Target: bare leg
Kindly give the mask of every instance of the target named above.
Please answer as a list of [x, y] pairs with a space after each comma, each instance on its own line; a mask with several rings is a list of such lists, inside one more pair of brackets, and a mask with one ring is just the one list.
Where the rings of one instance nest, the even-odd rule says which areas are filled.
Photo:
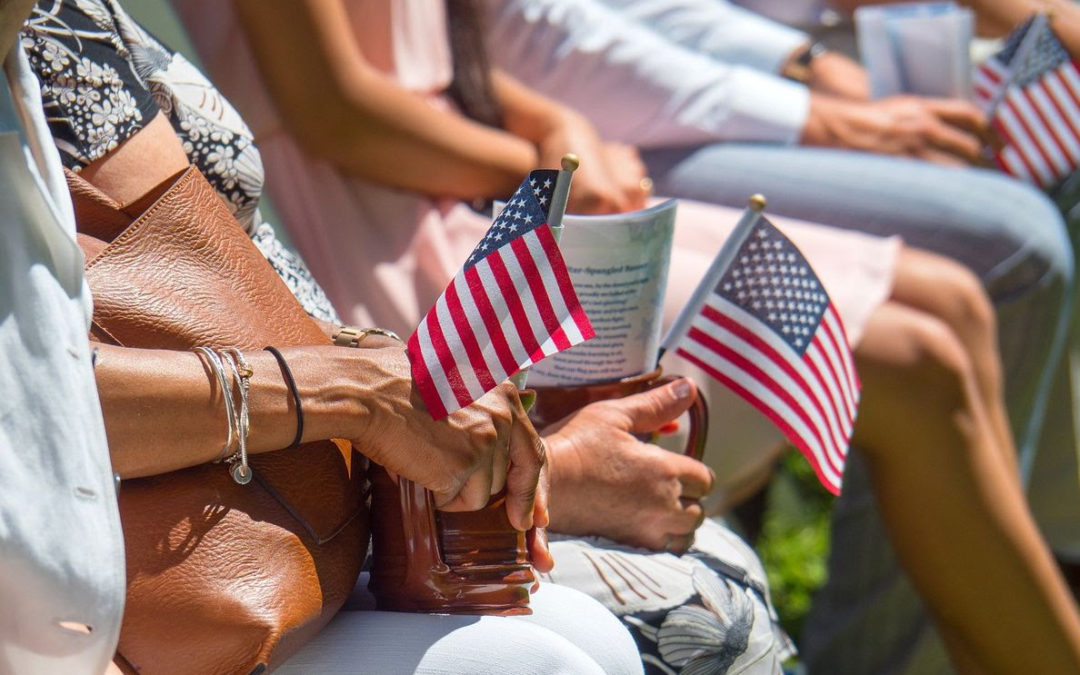
[[[1031, 518], [1012, 470], [1008, 468], [986, 409], [973, 362], [961, 340], [944, 321], [912, 307], [890, 301], [872, 316], [856, 354], [865, 394], [856, 430], [856, 440], [865, 450], [880, 509], [901, 562], [964, 661], [973, 655], [987, 673], [1080, 673], [1080, 617]], [[1032, 649], [1017, 649], [1018, 645], [1039, 645]]]
[[1019, 471], [1015, 446], [1003, 400], [1003, 378], [997, 342], [996, 315], [979, 279], [966, 267], [950, 259], [922, 250], [906, 248], [901, 251], [896, 270], [892, 299], [899, 303], [919, 310], [944, 322], [962, 344], [970, 360], [980, 399], [989, 417], [999, 450], [1019, 481]]

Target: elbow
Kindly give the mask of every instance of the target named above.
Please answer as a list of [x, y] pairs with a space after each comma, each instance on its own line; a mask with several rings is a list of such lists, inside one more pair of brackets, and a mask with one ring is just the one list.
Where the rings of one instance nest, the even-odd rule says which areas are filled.
[[334, 161], [342, 148], [344, 136], [351, 136], [353, 132], [351, 119], [355, 117], [350, 115], [339, 105], [329, 103], [325, 105], [307, 105], [284, 112], [282, 116], [286, 130], [304, 152], [316, 158]]

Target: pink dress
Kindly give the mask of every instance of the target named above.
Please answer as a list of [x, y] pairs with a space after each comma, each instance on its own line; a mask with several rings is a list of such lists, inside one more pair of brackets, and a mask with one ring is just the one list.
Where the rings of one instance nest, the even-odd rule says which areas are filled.
[[[388, 327], [406, 336], [411, 333], [485, 231], [490, 221], [460, 203], [387, 187], [344, 174], [329, 163], [306, 154], [284, 128], [270, 98], [230, 2], [218, 0], [172, 0], [215, 83], [236, 106], [253, 131], [266, 166], [268, 191], [294, 244], [342, 317], [356, 325]], [[443, 93], [451, 80], [451, 64], [443, 3], [400, 0], [345, 0], [356, 41], [368, 60], [403, 87], [429, 100], [433, 105], [451, 108]], [[889, 296], [899, 242], [772, 216], [771, 220], [793, 239], [814, 267], [843, 318], [849, 338], [856, 343], [871, 312]], [[706, 459], [719, 475], [720, 495], [746, 481], [774, 456], [763, 450], [780, 445], [782, 439], [769, 421], [721, 387], [705, 385], [714, 431]], [[738, 210], [682, 200], [679, 206], [665, 320], [669, 323], [685, 303], [713, 257], [738, 220]], [[686, 373], [703, 385], [710, 380], [673, 355], [663, 363], [668, 371]]]

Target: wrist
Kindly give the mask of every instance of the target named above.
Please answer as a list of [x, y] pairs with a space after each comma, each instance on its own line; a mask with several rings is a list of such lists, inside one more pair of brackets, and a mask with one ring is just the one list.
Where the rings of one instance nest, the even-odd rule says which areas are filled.
[[850, 125], [858, 119], [852, 114], [857, 112], [861, 104], [837, 98], [833, 96], [811, 91], [807, 118], [799, 141], [800, 145], [823, 147], [848, 147], [845, 125]]
[[572, 148], [568, 146], [577, 143], [583, 131], [591, 129], [591, 124], [585, 116], [571, 109], [560, 107], [547, 117], [544, 128], [535, 141], [540, 163], [553, 157], [562, 157], [566, 152], [580, 151], [580, 148]]
[[[350, 350], [321, 347], [281, 347], [280, 352], [292, 375], [303, 413], [303, 442], [336, 438], [353, 438], [358, 428], [368, 417], [363, 377], [372, 370], [356, 363], [379, 350]], [[285, 448], [291, 444], [297, 431], [298, 417], [291, 391], [278, 362], [269, 352], [252, 352], [249, 357], [255, 374], [252, 381], [252, 432], [259, 434], [259, 447], [268, 450]]]
[[832, 112], [832, 102], [828, 96], [811, 92], [807, 116], [799, 141], [800, 145], [826, 147], [830, 145], [830, 135], [828, 125], [825, 121]]
[[780, 75], [785, 78], [800, 83], [810, 85], [814, 75], [814, 66], [818, 59], [826, 53], [826, 48], [818, 41], [801, 45], [793, 51], [781, 66]]

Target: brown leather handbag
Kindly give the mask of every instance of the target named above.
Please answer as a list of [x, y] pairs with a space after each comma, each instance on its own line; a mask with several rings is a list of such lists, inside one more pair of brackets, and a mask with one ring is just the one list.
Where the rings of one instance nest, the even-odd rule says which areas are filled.
[[[146, 675], [260, 673], [280, 663], [320, 629], [342, 605], [355, 583], [368, 546], [367, 487], [362, 459], [349, 444], [326, 441], [251, 457], [254, 480], [245, 486], [234, 483], [225, 464], [208, 464], [152, 477], [122, 481], [118, 494], [126, 545], [127, 595], [118, 651], [122, 668]], [[74, 174], [69, 175], [80, 241], [87, 255], [86, 274], [95, 302], [91, 335], [95, 340], [130, 347], [186, 350], [196, 346], [233, 346], [244, 349], [329, 343], [244, 232], [199, 171], [192, 166], [131, 206], [123, 207]], [[160, 438], [157, 442], [177, 445], [183, 438]]]

